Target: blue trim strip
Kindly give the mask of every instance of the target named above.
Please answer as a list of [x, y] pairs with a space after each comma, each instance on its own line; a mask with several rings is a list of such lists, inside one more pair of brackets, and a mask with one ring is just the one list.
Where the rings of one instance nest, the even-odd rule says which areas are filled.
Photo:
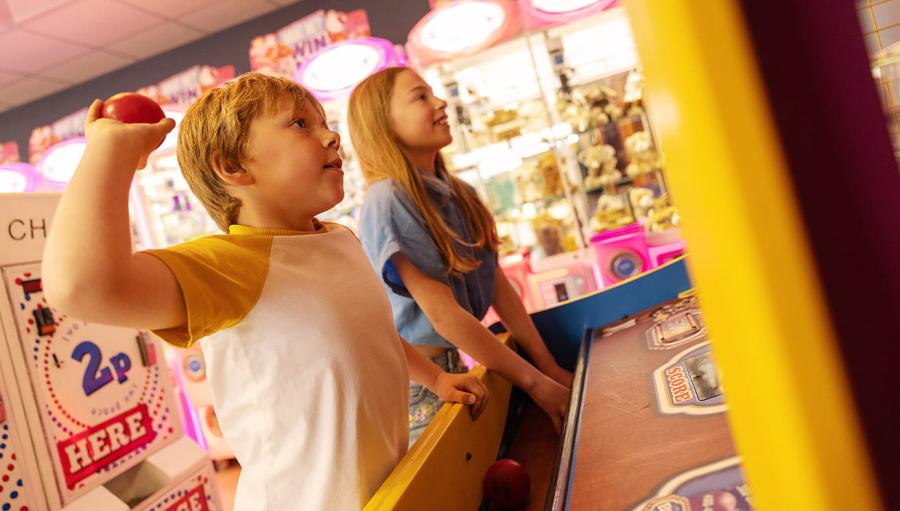
[[579, 348], [585, 330], [599, 327], [644, 310], [662, 302], [676, 298], [681, 293], [692, 288], [683, 257], [666, 265], [610, 288], [566, 302], [555, 307], [532, 314], [532, 318], [548, 347], [561, 366], [572, 371], [575, 366]]
[[589, 374], [587, 370], [587, 365], [591, 355], [593, 333], [593, 329], [588, 329], [584, 331], [581, 342], [584, 346], [584, 353], [582, 362], [582, 376], [578, 390], [577, 407], [577, 416], [574, 427], [574, 437], [569, 445], [562, 444], [562, 449], [570, 449], [571, 455], [568, 471], [564, 502], [564, 511], [570, 511], [571, 497], [574, 485], [573, 483], [578, 451], [576, 446], [580, 445], [581, 424], [584, 399], [584, 392], [588, 382]]

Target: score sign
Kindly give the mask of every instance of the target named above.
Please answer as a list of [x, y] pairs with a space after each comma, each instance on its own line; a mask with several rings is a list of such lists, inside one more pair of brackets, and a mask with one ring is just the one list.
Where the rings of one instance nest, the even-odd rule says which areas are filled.
[[111, 463], [148, 444], [155, 438], [156, 434], [151, 425], [151, 419], [145, 404], [141, 403], [136, 407], [94, 426], [58, 443], [57, 446], [68, 488], [73, 490], [78, 482], [96, 473], [98, 469]]

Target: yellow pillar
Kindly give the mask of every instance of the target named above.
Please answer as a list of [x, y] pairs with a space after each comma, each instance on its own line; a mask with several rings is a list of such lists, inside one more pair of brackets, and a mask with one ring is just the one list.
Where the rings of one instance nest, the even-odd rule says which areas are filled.
[[626, 0], [645, 74], [645, 101], [665, 154], [672, 190], [683, 217], [682, 229], [690, 250], [688, 265], [699, 295], [730, 405], [729, 418], [757, 510], [871, 510], [882, 509], [849, 387], [817, 277], [787, 169], [737, 0], [690, 2], [671, 0]]

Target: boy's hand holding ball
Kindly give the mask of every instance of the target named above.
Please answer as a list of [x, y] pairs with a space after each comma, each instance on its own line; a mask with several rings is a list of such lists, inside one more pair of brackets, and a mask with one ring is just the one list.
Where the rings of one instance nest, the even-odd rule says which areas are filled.
[[146, 166], [147, 158], [152, 151], [161, 145], [166, 136], [175, 126], [174, 120], [167, 118], [159, 105], [148, 97], [134, 93], [118, 93], [105, 101], [95, 100], [89, 108], [85, 126], [85, 133], [89, 140], [106, 139], [107, 145], [117, 151], [127, 151], [124, 156], [136, 158], [136, 170]]
[[107, 118], [117, 120], [123, 123], [144, 123], [153, 124], [165, 118], [165, 114], [159, 105], [151, 99], [140, 94], [127, 92], [115, 94], [105, 101], [101, 110], [101, 116]]

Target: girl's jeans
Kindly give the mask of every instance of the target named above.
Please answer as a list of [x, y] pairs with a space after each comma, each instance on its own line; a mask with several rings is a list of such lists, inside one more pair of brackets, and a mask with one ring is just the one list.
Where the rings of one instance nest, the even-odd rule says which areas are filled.
[[[409, 448], [413, 445], [434, 417], [443, 403], [441, 399], [421, 384], [410, 382], [409, 393]], [[445, 372], [458, 374], [467, 372], [467, 369], [460, 360], [457, 349], [450, 349], [442, 355], [431, 359]]]

